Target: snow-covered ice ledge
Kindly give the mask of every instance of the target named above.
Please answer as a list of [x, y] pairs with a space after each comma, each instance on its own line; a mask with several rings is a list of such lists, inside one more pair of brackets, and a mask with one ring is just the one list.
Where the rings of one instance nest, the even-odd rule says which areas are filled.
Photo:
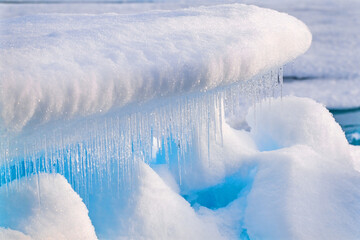
[[[41, 15], [6, 19], [1, 21], [3, 39], [0, 51], [2, 56], [0, 87], [0, 127], [2, 131], [0, 149], [3, 154], [0, 160], [1, 171], [0, 184], [6, 183], [20, 177], [40, 172], [57, 172], [65, 175], [78, 193], [89, 191], [93, 182], [116, 180], [115, 186], [119, 185], [124, 175], [131, 171], [134, 158], [150, 163], [161, 148], [167, 163], [171, 154], [176, 154], [179, 182], [184, 172], [181, 162], [197, 153], [203, 142], [208, 142], [202, 148], [207, 149], [207, 159], [211, 158], [211, 141], [222, 142], [222, 130], [225, 112], [234, 112], [240, 103], [239, 96], [248, 96], [252, 99], [264, 96], [273, 96], [275, 87], [282, 81], [282, 71], [274, 70], [306, 51], [311, 42], [311, 34], [302, 22], [286, 14], [253, 6], [235, 4], [170, 11], [157, 11], [133, 15]], [[181, 149], [171, 153], [173, 143]], [[201, 137], [205, 131], [207, 137]]]
[[68, 15], [64, 14], [40, 15], [6, 19], [2, 19], [0, 23], [1, 32], [0, 99], [0, 127], [19, 131], [25, 126], [33, 126], [56, 119], [65, 119], [105, 112], [123, 107], [134, 102], [138, 103], [161, 97], [179, 95], [190, 92], [204, 91], [236, 82], [249, 79], [259, 74], [263, 74], [292, 60], [306, 51], [311, 44], [311, 35], [307, 27], [300, 21], [286, 14], [267, 9], [239, 4], [234, 4], [170, 11], [157, 11], [133, 15], [108, 14], [104, 15]]

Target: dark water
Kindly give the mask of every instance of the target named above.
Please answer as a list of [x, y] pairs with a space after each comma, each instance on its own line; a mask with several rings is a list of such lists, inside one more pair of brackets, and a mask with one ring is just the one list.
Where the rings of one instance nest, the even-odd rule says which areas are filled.
[[333, 115], [336, 121], [339, 123], [346, 135], [346, 137], [350, 144], [355, 145], [360, 145], [360, 107], [356, 108], [344, 109], [329, 109], [330, 111]]

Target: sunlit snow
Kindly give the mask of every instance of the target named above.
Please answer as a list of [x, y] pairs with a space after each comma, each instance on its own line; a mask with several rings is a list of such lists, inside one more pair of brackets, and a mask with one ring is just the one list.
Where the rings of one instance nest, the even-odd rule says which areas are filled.
[[[318, 6], [292, 8], [277, 1], [256, 4], [289, 12], [306, 22], [315, 33], [315, 46], [306, 54], [285, 69], [285, 86], [283, 86], [283, 66], [306, 52], [313, 38], [305, 24], [290, 15], [272, 10], [240, 4], [213, 5], [224, 1], [207, 1], [112, 4], [0, 4], [0, 57], [0, 239], [358, 239], [360, 234], [360, 151], [356, 144], [360, 137], [357, 131], [358, 101], [357, 70], [351, 65], [334, 64], [332, 58], [322, 62], [320, 51], [337, 41], [319, 28], [317, 18], [301, 18], [315, 15], [310, 10]], [[309, 96], [336, 108], [330, 111], [312, 99], [285, 96], [289, 94]], [[309, 83], [292, 80], [312, 75], [319, 77]], [[337, 5], [333, 3], [325, 7], [328, 12]], [[350, 54], [343, 51], [339, 56]]]

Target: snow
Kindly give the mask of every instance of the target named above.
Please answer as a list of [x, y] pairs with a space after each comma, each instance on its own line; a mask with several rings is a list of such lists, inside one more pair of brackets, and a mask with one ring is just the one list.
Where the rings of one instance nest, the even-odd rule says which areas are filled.
[[312, 80], [303, 80], [286, 82], [284, 86], [283, 91], [284, 95], [293, 95], [301, 97], [308, 97], [325, 104], [328, 108], [332, 109], [347, 108], [355, 108], [359, 107], [360, 99], [360, 81], [357, 79], [338, 80], [334, 79], [318, 79]]
[[[357, 46], [360, 36], [360, 31], [358, 27], [360, 20], [360, 10], [359, 1], [354, 0], [330, 1], [316, 1], [304, 0], [296, 2], [283, 0], [262, 1], [256, 0], [244, 0], [240, 3], [252, 4], [288, 13], [306, 23], [313, 35], [312, 47], [303, 55], [285, 67], [285, 78], [300, 79], [300, 81], [285, 83], [284, 94], [313, 98], [331, 108], [359, 107], [360, 77], [360, 71], [358, 66], [360, 51]], [[192, 6], [211, 5], [223, 2], [236, 2], [234, 1], [168, 1], [164, 2], [154, 1], [153, 3], [101, 4], [28, 4], [24, 5], [14, 4], [0, 4], [0, 17], [5, 18], [43, 13], [89, 13], [94, 14], [114, 12], [119, 13], [135, 13], [157, 9], [177, 9]], [[301, 79], [308, 79], [302, 82]], [[348, 91], [351, 86], [351, 92]]]
[[15, 240], [29, 240], [33, 239], [29, 236], [25, 235], [22, 233], [18, 231], [13, 230], [6, 228], [1, 228], [0, 226], [0, 239]]
[[[264, 151], [258, 156], [258, 168], [252, 188], [247, 199], [248, 204], [245, 215], [245, 221], [250, 239], [336, 239], [340, 238], [355, 239], [360, 236], [360, 231], [358, 227], [360, 222], [360, 192], [359, 188], [360, 176], [354, 169], [353, 161], [357, 161], [353, 147], [348, 144], [344, 134], [329, 112], [321, 105], [312, 100], [292, 97], [272, 102], [271, 107], [264, 104], [256, 110], [256, 120], [249, 121], [249, 126], [256, 128], [251, 132], [259, 149]], [[249, 120], [253, 118], [253, 114], [248, 114]]]
[[124, 227], [126, 231], [124, 239], [212, 239], [228, 239], [221, 235], [215, 223], [205, 219], [196, 213], [187, 201], [175, 192], [171, 190], [159, 176], [148, 166], [144, 164], [140, 170], [141, 174], [138, 185], [132, 193], [134, 200], [129, 207], [131, 209], [131, 213]]
[[[310, 43], [311, 35], [303, 24], [290, 16], [273, 11], [238, 4], [145, 13], [136, 13], [154, 7], [158, 9], [173, 9], [201, 3], [179, 2], [137, 5], [132, 4], [99, 6], [90, 4], [81, 9], [76, 4], [70, 9], [61, 4], [48, 6], [28, 5], [24, 8], [14, 5], [0, 5], [0, 10], [10, 10], [1, 16], [1, 54], [9, 58], [1, 58], [2, 77], [0, 83], [3, 90], [0, 95], [1, 128], [17, 130], [18, 136], [0, 132], [0, 238], [11, 239], [155, 239], [359, 239], [360, 232], [360, 147], [349, 145], [343, 132], [330, 112], [322, 105], [310, 99], [294, 97], [270, 98], [281, 80], [282, 72], [275, 69], [305, 51]], [[358, 20], [357, 2], [352, 0], [319, 2], [304, 0], [295, 6], [291, 1], [262, 2], [257, 4], [291, 13], [308, 24], [314, 33], [314, 47], [285, 71], [284, 93], [312, 97], [331, 107], [357, 107], [359, 91], [357, 60], [357, 49], [353, 47], [358, 35], [351, 25]], [[113, 8], [113, 14], [94, 15], [81, 13], [104, 13]], [[65, 13], [26, 16], [28, 13]], [[352, 111], [341, 116], [348, 122]], [[119, 15], [120, 12], [135, 12], [131, 15]], [[316, 78], [298, 81], [294, 78]], [[359, 139], [356, 131], [352, 136]]]
[[[242, 2], [269, 8], [288, 13], [303, 21], [309, 28], [314, 37], [309, 51], [286, 66], [284, 74], [285, 78], [284, 93], [304, 97], [309, 97], [324, 104], [330, 108], [348, 108], [360, 106], [360, 70], [359, 66], [360, 58], [360, 49], [358, 46], [360, 39], [360, 2], [355, 0], [350, 0], [334, 1], [336, 0], [316, 1], [304, 0], [296, 2], [284, 0], [261, 1], [257, 0], [247, 0]], [[286, 82], [286, 78], [290, 78], [290, 82]]]
[[0, 236], [6, 236], [5, 240], [12, 237], [15, 239], [78, 239], [97, 239], [94, 228], [88, 215], [88, 210], [80, 197], [74, 191], [63, 176], [59, 175], [45, 174], [41, 174], [27, 179], [16, 180], [8, 184], [0, 187], [0, 227]]
[[107, 4], [91, 3], [90, 1], [86, 3], [79, 3], [71, 2], [71, 4], [64, 4], [64, 2], [54, 3], [49, 4], [45, 3], [22, 4], [14, 3], [0, 4], [0, 18], [9, 18], [29, 15], [61, 13], [72, 14], [102, 14], [106, 13], [131, 14], [157, 10], [173, 10], [183, 8], [229, 3], [234, 3], [237, 1], [207, 0], [197, 0], [191, 1], [154, 1], [148, 2], [144, 1], [115, 3], [114, 2], [104, 1]]
[[[320, 104], [315, 104], [311, 99], [302, 99], [300, 102], [298, 98], [289, 98], [282, 103], [271, 103], [270, 107], [263, 109], [264, 102], [259, 108], [251, 109], [247, 119], [250, 126], [256, 127], [251, 131], [256, 142], [258, 149], [265, 151], [274, 150], [295, 145], [301, 145], [305, 144], [310, 145], [317, 152], [324, 156], [328, 156], [329, 160], [334, 159], [341, 160], [345, 165], [345, 159], [349, 159], [348, 155], [348, 144], [341, 128], [335, 121], [331, 113]], [[296, 129], [288, 123], [291, 123], [298, 127]], [[297, 130], [302, 128], [302, 131]]]
[[358, 146], [350, 146], [351, 148], [351, 153], [353, 161], [354, 168], [359, 172], [360, 172], [360, 147]]
[[65, 119], [105, 112], [137, 102], [142, 102], [161, 97], [208, 90], [242, 80], [246, 80], [280, 66], [305, 52], [311, 43], [311, 34], [302, 22], [286, 14], [251, 6], [233, 4], [217, 6], [193, 8], [181, 10], [152, 12], [133, 15], [110, 14], [100, 15], [64, 15], [60, 14], [28, 16], [1, 20], [1, 83], [0, 105], [2, 125], [6, 128], [18, 130], [29, 124], [32, 128], [37, 124], [56, 119]]

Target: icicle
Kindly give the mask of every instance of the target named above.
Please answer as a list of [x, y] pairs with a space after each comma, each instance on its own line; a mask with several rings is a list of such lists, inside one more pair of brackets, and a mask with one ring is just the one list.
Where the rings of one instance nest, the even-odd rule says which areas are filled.
[[114, 186], [118, 189], [131, 186], [131, 180], [140, 160], [150, 164], [157, 160], [154, 156], [163, 157], [162, 161], [170, 166], [177, 165], [178, 179], [180, 184], [187, 168], [191, 168], [192, 162], [186, 160], [193, 156], [206, 157], [211, 168], [211, 144], [220, 142], [223, 146], [223, 125], [227, 114], [234, 115], [246, 112], [248, 106], [268, 96], [276, 96], [276, 88], [282, 85], [282, 67], [248, 80], [220, 88], [178, 97], [157, 100], [131, 109], [105, 115], [91, 117], [66, 123], [53, 128], [46, 126], [33, 132], [29, 131], [13, 137], [0, 133], [0, 186], [25, 176], [37, 175], [42, 172], [57, 173], [64, 175], [76, 191], [86, 200], [89, 192], [95, 191], [94, 186], [99, 187], [96, 191]]

